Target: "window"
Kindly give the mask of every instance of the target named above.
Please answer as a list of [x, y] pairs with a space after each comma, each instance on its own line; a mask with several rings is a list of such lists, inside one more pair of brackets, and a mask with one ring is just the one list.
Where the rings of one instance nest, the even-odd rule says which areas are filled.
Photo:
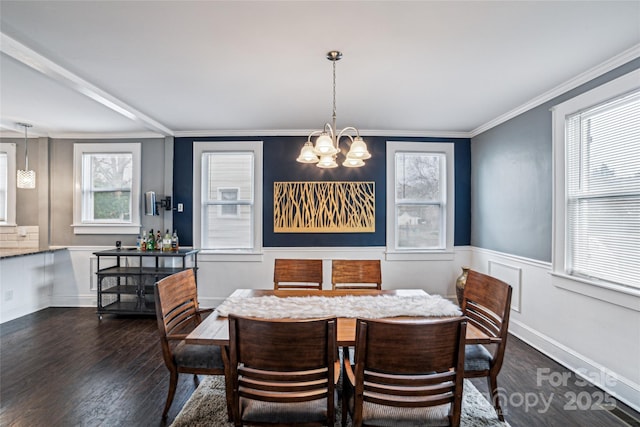
[[0, 143], [0, 226], [16, 226], [16, 145], [13, 143]]
[[74, 179], [75, 183], [74, 200], [74, 234], [138, 234], [140, 225], [139, 207], [140, 181], [140, 144], [100, 143], [96, 144], [74, 144]]
[[262, 242], [262, 142], [194, 142], [194, 206], [201, 207], [194, 210], [194, 244], [205, 251], [225, 253], [255, 253], [261, 250]]
[[640, 177], [640, 86], [640, 71], [629, 74], [570, 100], [554, 108], [555, 201], [554, 272], [579, 280], [600, 286], [640, 290]]
[[454, 205], [453, 143], [387, 142], [387, 257], [402, 259], [416, 258], [415, 254], [428, 254], [427, 258], [433, 258], [439, 255], [446, 255], [444, 259], [452, 258], [453, 248], [453, 221]]
[[572, 275], [600, 279], [619, 284], [628, 284], [640, 289], [640, 145], [640, 91], [612, 100], [604, 104], [566, 118], [567, 186], [567, 272]]

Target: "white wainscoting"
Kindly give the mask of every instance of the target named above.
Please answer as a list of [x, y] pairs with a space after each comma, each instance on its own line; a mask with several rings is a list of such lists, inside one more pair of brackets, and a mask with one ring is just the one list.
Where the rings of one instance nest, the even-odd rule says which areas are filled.
[[518, 312], [521, 312], [521, 295], [522, 273], [522, 268], [493, 260], [489, 260], [488, 263], [488, 273], [489, 275], [501, 280], [512, 286], [512, 294], [511, 309]]
[[385, 247], [347, 248], [264, 248], [261, 259], [247, 262], [224, 260], [220, 261], [204, 256], [198, 258], [198, 284], [200, 304], [204, 307], [216, 307], [237, 288], [273, 288], [273, 267], [275, 258], [323, 259], [323, 289], [331, 289], [331, 259], [380, 259], [381, 265], [383, 287], [387, 289], [418, 288], [430, 293], [443, 295], [455, 301], [455, 280], [461, 271], [461, 267], [470, 261], [471, 251], [469, 247], [456, 247], [453, 261], [438, 260], [430, 261], [393, 261], [385, 260]]
[[[238, 288], [273, 288], [273, 267], [275, 258], [302, 258], [323, 259], [324, 289], [331, 289], [331, 259], [381, 259], [383, 286], [388, 289], [407, 288], [417, 288], [455, 300], [455, 280], [461, 271], [461, 266], [469, 264], [471, 257], [471, 247], [455, 247], [454, 261], [386, 261], [384, 247], [350, 248], [264, 248], [262, 255], [250, 257], [250, 261], [244, 261], [243, 256], [231, 256], [225, 259], [198, 254], [198, 284], [200, 304], [204, 307], [215, 307]], [[99, 246], [76, 246], [69, 248], [55, 263], [55, 285], [52, 291], [50, 306], [96, 307], [96, 279], [95, 275], [96, 263], [94, 252], [112, 248]]]
[[[510, 332], [540, 351], [635, 409], [640, 411], [640, 312], [554, 286], [550, 263], [543, 262], [479, 248], [472, 248], [472, 269], [494, 275], [514, 286], [514, 301], [510, 321]], [[516, 393], [520, 390], [509, 390]]]

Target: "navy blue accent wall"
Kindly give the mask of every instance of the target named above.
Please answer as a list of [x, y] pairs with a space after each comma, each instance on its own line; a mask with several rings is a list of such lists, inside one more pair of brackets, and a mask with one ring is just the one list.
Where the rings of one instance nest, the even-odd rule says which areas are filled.
[[184, 211], [182, 212], [173, 211], [173, 221], [174, 227], [177, 231], [180, 245], [189, 246], [193, 246], [193, 228], [192, 226], [193, 218], [193, 146], [192, 139], [180, 138], [175, 138], [174, 143], [173, 186], [172, 205], [177, 208], [178, 203], [182, 203]]
[[[399, 141], [450, 142], [455, 144], [455, 245], [468, 245], [470, 241], [470, 140], [465, 138], [446, 138], [364, 137], [372, 156], [363, 168], [346, 168], [341, 166], [333, 169], [321, 169], [311, 165], [298, 163], [294, 160], [307, 138], [303, 136], [271, 136], [267, 137], [218, 137], [176, 138], [174, 142], [174, 206], [178, 203], [183, 203], [185, 211], [181, 213], [174, 211], [174, 227], [178, 229], [181, 245], [192, 246], [193, 190], [193, 164], [192, 157], [194, 141], [240, 141], [259, 140], [263, 141], [263, 247], [299, 247], [386, 246], [386, 141]], [[273, 183], [280, 181], [375, 181], [376, 215], [375, 232], [369, 233], [273, 233]], [[346, 149], [344, 141], [341, 148]]]
[[[385, 145], [366, 137], [367, 145], [373, 157], [366, 161], [366, 166], [359, 168], [348, 168], [340, 166], [332, 169], [322, 169], [310, 164], [297, 163], [295, 159], [307, 137], [290, 137], [288, 138], [264, 138], [264, 206], [263, 243], [265, 247], [348, 246], [384, 246], [386, 233], [385, 218], [386, 194], [384, 186], [385, 178]], [[376, 207], [375, 232], [363, 233], [273, 233], [273, 183], [280, 181], [375, 181], [375, 197]], [[346, 148], [344, 141], [342, 148]], [[339, 156], [338, 163], [342, 162]]]

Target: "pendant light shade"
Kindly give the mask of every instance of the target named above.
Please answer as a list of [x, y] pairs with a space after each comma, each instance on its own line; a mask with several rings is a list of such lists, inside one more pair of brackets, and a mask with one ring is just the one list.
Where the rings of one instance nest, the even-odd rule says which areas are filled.
[[334, 156], [330, 154], [324, 154], [326, 155], [321, 155], [319, 161], [316, 166], [320, 168], [334, 168], [338, 166], [335, 159], [335, 156]]
[[35, 184], [36, 178], [35, 171], [31, 170], [17, 170], [17, 187], [24, 189], [35, 189]]
[[33, 125], [22, 123], [17, 123], [18, 126], [24, 127], [25, 137], [25, 170], [17, 170], [17, 188], [26, 189], [34, 189], [36, 184], [36, 174], [34, 170], [29, 170], [28, 159], [28, 148], [27, 129]]
[[319, 160], [317, 155], [314, 152], [314, 148], [312, 143], [309, 140], [302, 148], [299, 156], [296, 160], [301, 163], [318, 163]]
[[371, 158], [371, 154], [369, 153], [366, 145], [361, 137], [357, 136], [354, 139], [346, 158], [353, 158], [357, 159], [364, 160]]

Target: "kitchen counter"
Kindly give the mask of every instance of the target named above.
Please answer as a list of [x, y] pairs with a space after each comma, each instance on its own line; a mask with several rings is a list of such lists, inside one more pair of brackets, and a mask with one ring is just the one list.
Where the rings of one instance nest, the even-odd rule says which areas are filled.
[[0, 259], [22, 256], [51, 252], [67, 249], [63, 247], [50, 248], [52, 247], [45, 247], [43, 248], [0, 248]]

